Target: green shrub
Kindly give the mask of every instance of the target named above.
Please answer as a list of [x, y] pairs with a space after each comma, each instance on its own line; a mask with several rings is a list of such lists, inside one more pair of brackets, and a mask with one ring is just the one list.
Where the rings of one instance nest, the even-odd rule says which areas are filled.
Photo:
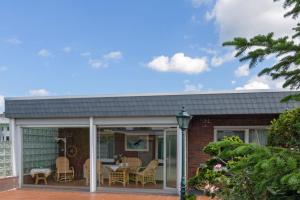
[[300, 199], [300, 156], [299, 152], [289, 150], [289, 149], [269, 147], [264, 147], [254, 144], [247, 144], [234, 140], [237, 138], [225, 138], [224, 140], [217, 142], [211, 143], [204, 148], [204, 152], [211, 154], [211, 159], [203, 166], [201, 171], [198, 176], [193, 177], [189, 182], [189, 186], [197, 186], [201, 185], [206, 194], [213, 197], [216, 196], [222, 199], [238, 200], [243, 199], [247, 200], [258, 199]]
[[272, 121], [271, 124], [269, 131], [268, 143], [272, 146], [277, 146], [285, 148], [292, 148], [298, 150], [300, 149], [300, 108], [298, 108], [293, 110], [287, 111], [279, 116], [279, 118]]

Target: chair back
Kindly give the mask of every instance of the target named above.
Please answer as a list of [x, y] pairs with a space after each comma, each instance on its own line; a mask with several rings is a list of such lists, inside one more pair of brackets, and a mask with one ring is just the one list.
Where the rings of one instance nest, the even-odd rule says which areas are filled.
[[[84, 167], [84, 177], [88, 176], [90, 171], [90, 159], [87, 159], [84, 164], [83, 169]], [[97, 169], [96, 167], [97, 173], [101, 173], [99, 174], [103, 173], [103, 165], [101, 161], [102, 160], [97, 160]]]
[[58, 157], [56, 160], [56, 169], [61, 172], [63, 172], [67, 170], [69, 170], [69, 159], [64, 157]]
[[148, 174], [155, 173], [156, 173], [156, 169], [157, 169], [159, 163], [158, 160], [154, 160], [150, 161], [150, 162], [144, 170], [143, 172], [146, 173], [150, 173]]
[[141, 159], [140, 159], [136, 157], [122, 157], [122, 163], [128, 163], [128, 167], [131, 169], [136, 169], [140, 167], [141, 167], [142, 163]]
[[103, 172], [103, 168], [104, 168], [102, 163], [101, 160], [97, 160], [97, 165], [96, 163], [97, 168], [96, 169], [98, 173], [102, 174]]

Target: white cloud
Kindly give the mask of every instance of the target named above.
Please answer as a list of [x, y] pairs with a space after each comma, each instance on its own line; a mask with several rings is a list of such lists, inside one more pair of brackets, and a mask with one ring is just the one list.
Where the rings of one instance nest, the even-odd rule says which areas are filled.
[[199, 58], [198, 57], [192, 58], [184, 55], [184, 53], [177, 53], [172, 56], [173, 57], [164, 56], [164, 55], [153, 58], [153, 60], [148, 63], [147, 66], [152, 69], [163, 72], [178, 72], [190, 74], [196, 74], [201, 73], [205, 71], [208, 71], [209, 69], [206, 58], [205, 57]]
[[51, 55], [52, 54], [48, 51], [50, 50], [44, 49], [40, 49], [42, 50], [39, 50], [37, 54], [42, 57], [47, 57]]
[[212, 55], [216, 56], [218, 54], [217, 50], [210, 48], [205, 48], [201, 47], [200, 50], [210, 55]]
[[5, 101], [4, 100], [4, 96], [2, 95], [0, 95], [0, 112], [1, 114], [4, 110], [4, 105]]
[[15, 37], [11, 37], [13, 38], [9, 38], [5, 40], [7, 43], [14, 45], [19, 45], [23, 43], [22, 41]]
[[33, 89], [29, 91], [29, 95], [32, 96], [46, 96], [50, 95], [50, 92], [48, 90], [44, 89]]
[[236, 52], [234, 51], [232, 52], [230, 52], [223, 55], [219, 56], [215, 54], [212, 58], [211, 61], [211, 65], [215, 67], [222, 65], [227, 62], [231, 62], [230, 61], [234, 60], [235, 57], [234, 56]]
[[259, 76], [261, 77], [256, 76], [251, 78], [250, 78], [247, 83], [243, 86], [235, 88], [237, 89], [235, 90], [245, 90], [262, 89], [282, 89], [282, 86], [284, 82], [285, 81], [281, 79], [277, 80], [273, 80], [268, 76]]
[[190, 82], [192, 81], [186, 80], [184, 82], [184, 91], [188, 91], [186, 92], [193, 91], [199, 91], [203, 89], [203, 85], [201, 84], [194, 84]]
[[273, 0], [255, 0], [247, 1], [245, 5], [245, 0], [217, 0], [214, 7], [212, 11], [206, 14], [206, 18], [209, 20], [214, 19], [216, 23], [218, 28], [221, 41], [231, 39], [238, 36], [245, 37], [252, 37], [258, 34], [265, 34], [271, 32], [275, 32], [275, 36], [282, 36], [287, 34], [292, 35], [292, 28], [296, 25], [297, 21], [290, 18], [284, 18], [283, 16], [286, 11], [282, 7], [282, 1], [276, 2], [274, 4]]
[[236, 82], [237, 81], [233, 80], [232, 79], [231, 84], [236, 84]]
[[234, 72], [237, 77], [239, 77], [248, 76], [250, 73], [248, 64], [245, 64], [237, 68]]
[[109, 60], [118, 60], [122, 58], [122, 52], [120, 51], [113, 51], [108, 53], [104, 55], [103, 54], [103, 58]]
[[91, 67], [96, 69], [104, 67], [106, 67], [106, 63], [105, 65], [100, 59], [89, 59], [89, 61], [88, 62]]
[[64, 47], [63, 50], [65, 53], [70, 53], [72, 50], [72, 48], [68, 46], [66, 47]]
[[192, 6], [196, 8], [200, 7], [202, 4], [210, 2], [212, 0], [191, 0]]
[[5, 66], [0, 66], [0, 72], [6, 71], [8, 68]]
[[90, 52], [84, 52], [80, 54], [82, 56], [87, 58], [88, 60], [88, 64], [93, 68], [97, 69], [101, 68], [108, 67], [111, 62], [120, 60], [123, 56], [121, 51], [111, 51], [111, 52], [104, 54], [99, 58], [92, 58]]
[[192, 23], [196, 24], [200, 24], [201, 22], [201, 18], [196, 16], [197, 15], [192, 15], [191, 20]]
[[80, 54], [81, 56], [86, 57], [90, 56], [92, 54], [89, 52], [84, 52]]

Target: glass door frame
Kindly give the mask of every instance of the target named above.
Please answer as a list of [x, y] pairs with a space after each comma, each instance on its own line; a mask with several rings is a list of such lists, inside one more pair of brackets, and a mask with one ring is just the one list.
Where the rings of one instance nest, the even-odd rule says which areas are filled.
[[[177, 190], [178, 186], [178, 180], [180, 180], [179, 173], [178, 173], [180, 169], [180, 165], [177, 164], [181, 162], [177, 162], [181, 159], [180, 154], [181, 153], [177, 150], [180, 150], [179, 145], [178, 129], [174, 128], [167, 128], [169, 129], [164, 129], [164, 149], [163, 170], [163, 189], [166, 190]], [[172, 131], [176, 137], [176, 144], [177, 154], [176, 159], [177, 163], [176, 170], [176, 188], [168, 187], [167, 184], [167, 148], [167, 143], [166, 141], [167, 137], [167, 133], [168, 131]]]

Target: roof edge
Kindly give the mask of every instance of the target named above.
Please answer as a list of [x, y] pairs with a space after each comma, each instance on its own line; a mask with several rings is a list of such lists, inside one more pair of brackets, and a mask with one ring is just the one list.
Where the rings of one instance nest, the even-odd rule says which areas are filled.
[[299, 90], [294, 90], [278, 89], [274, 90], [270, 89], [258, 89], [254, 90], [234, 90], [214, 91], [206, 91], [200, 92], [202, 91], [196, 92], [195, 91], [189, 92], [180, 92], [160, 93], [138, 93], [118, 94], [109, 94], [89, 95], [81, 95], [51, 96], [36, 96], [10, 97], [6, 97], [3, 99], [8, 100], [41, 100], [46, 99], [44, 100], [51, 99], [68, 99], [89, 98], [96, 98], [117, 97], [127, 97], [158, 96], [164, 96], [191, 95], [195, 95], [204, 94], [202, 95], [211, 94], [228, 94], [233, 93], [231, 94], [240, 93], [262, 93], [291, 92], [295, 92], [299, 91], [300, 92]]

